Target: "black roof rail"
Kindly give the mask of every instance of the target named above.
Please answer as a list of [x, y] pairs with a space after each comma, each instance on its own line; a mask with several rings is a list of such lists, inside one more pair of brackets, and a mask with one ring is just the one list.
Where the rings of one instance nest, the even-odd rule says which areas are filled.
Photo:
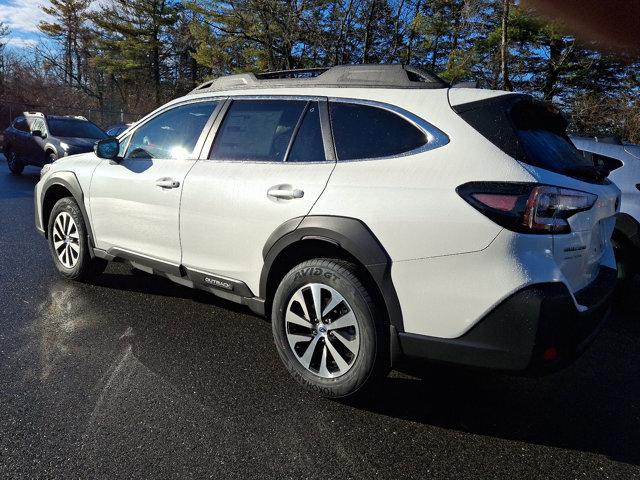
[[397, 64], [383, 65], [374, 65], [363, 64], [359, 65], [342, 65], [331, 67], [312, 68], [258, 73], [247, 73], [225, 76], [204, 83], [193, 90], [191, 94], [200, 93], [204, 91], [215, 91], [257, 88], [297, 87], [346, 87], [420, 89], [449, 88], [449, 84], [438, 76], [421, 68]]

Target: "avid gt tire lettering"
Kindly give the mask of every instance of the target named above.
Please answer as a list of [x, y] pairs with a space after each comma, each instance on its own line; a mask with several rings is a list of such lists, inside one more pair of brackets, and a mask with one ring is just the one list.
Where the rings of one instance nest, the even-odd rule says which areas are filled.
[[334, 281], [338, 279], [337, 275], [330, 271], [319, 267], [308, 267], [299, 270], [295, 272], [294, 279], [298, 279], [307, 277], [312, 276], [321, 276], [328, 280], [334, 279]]

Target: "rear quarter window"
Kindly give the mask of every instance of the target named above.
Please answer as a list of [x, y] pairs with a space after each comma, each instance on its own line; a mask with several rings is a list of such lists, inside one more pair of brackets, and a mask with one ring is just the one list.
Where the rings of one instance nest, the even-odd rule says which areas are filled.
[[331, 102], [329, 106], [331, 123], [338, 160], [347, 160], [370, 159], [388, 157], [406, 153], [416, 149], [426, 144], [428, 139], [424, 132], [419, 129], [410, 122], [394, 112], [381, 108], [363, 104], [340, 102]]

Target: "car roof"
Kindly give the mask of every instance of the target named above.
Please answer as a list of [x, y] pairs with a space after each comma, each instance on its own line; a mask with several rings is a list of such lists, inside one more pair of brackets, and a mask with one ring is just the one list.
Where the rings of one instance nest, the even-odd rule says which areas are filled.
[[66, 120], [90, 121], [88, 119], [82, 116], [62, 115], [46, 115], [47, 119]]

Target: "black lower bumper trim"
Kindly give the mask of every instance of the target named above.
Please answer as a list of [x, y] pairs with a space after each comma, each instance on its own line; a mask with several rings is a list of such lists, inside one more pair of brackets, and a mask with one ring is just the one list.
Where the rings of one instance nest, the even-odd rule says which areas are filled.
[[570, 362], [580, 354], [593, 338], [606, 317], [616, 282], [616, 270], [603, 267], [595, 281], [575, 295], [579, 304], [588, 308], [583, 312], [578, 310], [567, 287], [560, 283], [536, 284], [520, 290], [503, 301], [463, 336], [453, 339], [439, 338], [399, 332], [399, 341], [404, 356], [461, 365], [511, 371], [537, 371], [552, 370]]

